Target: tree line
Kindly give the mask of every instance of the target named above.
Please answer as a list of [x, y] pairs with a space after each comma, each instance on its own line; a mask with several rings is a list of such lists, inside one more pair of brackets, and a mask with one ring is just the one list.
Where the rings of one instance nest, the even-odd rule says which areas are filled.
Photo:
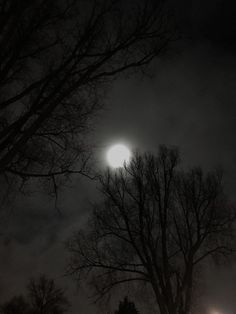
[[26, 296], [22, 295], [18, 295], [13, 297], [8, 301], [0, 305], [0, 312], [3, 314], [63, 314], [67, 312], [69, 308], [69, 302], [67, 298], [63, 289], [57, 287], [54, 280], [49, 278], [45, 275], [40, 275], [39, 277], [30, 279], [30, 280], [27, 286], [27, 292]]
[[[27, 286], [27, 292], [26, 296], [22, 295], [18, 295], [13, 297], [9, 300], [1, 304], [0, 305], [0, 313], [3, 314], [64, 314], [68, 312], [70, 308], [70, 304], [65, 294], [65, 291], [61, 288], [56, 286], [55, 281], [44, 274], [32, 279], [31, 278]], [[118, 311], [117, 309], [113, 314], [137, 314], [139, 313], [136, 308], [134, 302], [130, 301], [127, 296], [119, 303]]]

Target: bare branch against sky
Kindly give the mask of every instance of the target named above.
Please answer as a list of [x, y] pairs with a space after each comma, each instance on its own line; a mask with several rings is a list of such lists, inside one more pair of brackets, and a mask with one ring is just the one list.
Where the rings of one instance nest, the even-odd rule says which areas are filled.
[[91, 151], [85, 138], [86, 134], [92, 126], [91, 120], [103, 104], [105, 89], [112, 80], [124, 72], [131, 72], [148, 64], [165, 49], [174, 36], [174, 30], [161, 0], [154, 4], [149, 0], [141, 2], [135, 1], [127, 5], [121, 1], [61, 1], [48, 1], [43, 0], [31, 2], [25, 1], [18, 2], [11, 0], [2, 2], [0, 7], [1, 21], [0, 47], [1, 55], [0, 84], [1, 91], [0, 110], [0, 172], [10, 180], [16, 181], [16, 177], [20, 177], [23, 181], [31, 177], [50, 179], [55, 188], [57, 184], [57, 179], [61, 174], [65, 177], [73, 173], [89, 174], [87, 163]]

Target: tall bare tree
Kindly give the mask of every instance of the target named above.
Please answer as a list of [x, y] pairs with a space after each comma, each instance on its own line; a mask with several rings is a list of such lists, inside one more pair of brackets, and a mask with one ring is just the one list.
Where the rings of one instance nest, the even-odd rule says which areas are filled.
[[86, 166], [87, 156], [83, 156], [88, 149], [84, 136], [90, 127], [92, 118], [101, 105], [105, 87], [116, 77], [122, 73], [136, 69], [149, 64], [152, 59], [163, 51], [173, 37], [173, 28], [163, 5], [163, 1], [137, 1], [77, 0], [36, 0], [32, 1], [0, 0], [0, 108], [0, 171], [9, 181], [14, 175], [14, 183], [16, 176], [24, 180], [31, 177], [50, 178], [55, 185], [58, 175], [67, 175], [74, 172], [86, 173]]
[[189, 314], [191, 308], [194, 285], [198, 278], [199, 265], [212, 256], [218, 256], [232, 253], [232, 225], [235, 218], [233, 210], [224, 193], [220, 174], [216, 171], [204, 174], [200, 168], [195, 168], [185, 172], [179, 169], [179, 156], [176, 149], [169, 149], [163, 145], [157, 156], [151, 154], [135, 155], [130, 164], [117, 171], [109, 171], [101, 177], [101, 190], [104, 200], [99, 204], [95, 206], [88, 225], [73, 236], [68, 243], [68, 248], [71, 254], [71, 262], [69, 266], [69, 271], [76, 276], [77, 280], [84, 279], [94, 288], [96, 297], [102, 297], [109, 293], [117, 286], [138, 282], [147, 284], [152, 291], [161, 314]]

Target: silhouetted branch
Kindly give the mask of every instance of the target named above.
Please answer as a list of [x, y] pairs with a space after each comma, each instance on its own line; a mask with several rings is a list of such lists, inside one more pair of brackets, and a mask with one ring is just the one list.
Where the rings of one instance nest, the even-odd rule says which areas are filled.
[[112, 79], [123, 73], [129, 73], [150, 63], [155, 56], [161, 55], [175, 37], [175, 29], [162, 0], [156, 4], [150, 0], [128, 3], [90, 0], [86, 2], [82, 1], [49, 1], [41, 0], [34, 2], [24, 1], [23, 5], [11, 0], [7, 0], [0, 13], [0, 56], [1, 60], [0, 73], [0, 88], [1, 92], [0, 103], [0, 173], [20, 176], [24, 178], [36, 177], [47, 178], [67, 174], [84, 172], [69, 170], [81, 161], [81, 154], [90, 153], [90, 149], [86, 145], [85, 135], [89, 130], [91, 120], [102, 105], [104, 97], [104, 92]]

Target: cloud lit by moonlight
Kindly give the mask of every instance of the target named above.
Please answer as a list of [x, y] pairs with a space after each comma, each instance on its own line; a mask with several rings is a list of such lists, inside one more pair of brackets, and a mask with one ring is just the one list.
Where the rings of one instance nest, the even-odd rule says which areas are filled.
[[115, 168], [122, 168], [124, 165], [129, 163], [131, 157], [131, 153], [128, 147], [122, 144], [117, 144], [110, 147], [107, 153], [107, 160], [110, 167]]

